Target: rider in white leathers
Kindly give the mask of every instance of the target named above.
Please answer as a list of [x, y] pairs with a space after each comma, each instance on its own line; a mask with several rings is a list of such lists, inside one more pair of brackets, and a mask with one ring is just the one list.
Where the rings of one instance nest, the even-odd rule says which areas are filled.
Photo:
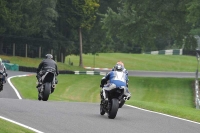
[[[128, 90], [127, 84], [128, 80], [128, 75], [123, 71], [124, 67], [120, 64], [116, 64], [114, 68], [114, 71], [109, 72], [106, 76], [102, 78], [100, 87], [102, 87], [103, 95], [105, 100], [108, 100], [107, 91], [109, 91], [116, 88], [116, 87], [120, 87], [123, 86], [127, 89], [124, 90], [124, 95], [126, 95], [128, 100], [130, 99], [131, 95], [131, 94]], [[109, 83], [106, 82], [109, 81]]]

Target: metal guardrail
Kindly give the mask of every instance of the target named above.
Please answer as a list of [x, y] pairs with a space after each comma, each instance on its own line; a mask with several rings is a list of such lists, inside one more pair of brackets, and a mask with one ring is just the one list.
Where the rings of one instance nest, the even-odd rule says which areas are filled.
[[101, 75], [105, 76], [106, 74], [106, 72], [102, 72], [90, 71], [75, 71], [74, 70], [75, 74], [82, 75]]
[[157, 54], [170, 55], [182, 55], [183, 53], [183, 49], [171, 49], [167, 50], [162, 50], [156, 51], [146, 52], [143, 54], [152, 54], [159, 55]]
[[196, 76], [195, 81], [195, 99], [196, 109], [199, 109], [200, 107], [200, 100], [199, 95], [200, 97], [199, 93], [199, 89], [200, 91], [199, 86], [198, 72], [199, 65], [200, 55], [199, 57], [200, 50], [196, 50], [197, 64]]

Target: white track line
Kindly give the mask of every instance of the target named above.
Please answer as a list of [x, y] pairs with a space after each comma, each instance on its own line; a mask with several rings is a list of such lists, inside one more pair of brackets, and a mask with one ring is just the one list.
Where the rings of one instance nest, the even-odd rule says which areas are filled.
[[[0, 116], [1, 119], [5, 120], [18, 125], [22, 127], [26, 128], [33, 131], [37, 133], [45, 133], [43, 132], [28, 126], [15, 121], [4, 117], [2, 116]], [[11, 86], [17, 95], [18, 98], [21, 99], [22, 99], [19, 93], [15, 87], [13, 85], [10, 80], [12, 78], [17, 77], [30, 76], [30, 74], [26, 75], [21, 75], [9, 77], [7, 80], [8, 82]]]
[[17, 76], [13, 76], [8, 78], [7, 80], [8, 82], [15, 92], [18, 98], [18, 99], [22, 99], [22, 98], [17, 90], [11, 82], [10, 79], [16, 77], [28, 76], [26, 75], [19, 75]]
[[10, 122], [18, 125], [33, 131], [37, 133], [45, 133], [38, 130], [25, 125], [12, 120], [4, 117], [0, 116], [0, 118]]
[[130, 105], [124, 104], [129, 107], [130, 107], [141, 110], [148, 112], [149, 112], [162, 115], [166, 116], [177, 119], [189, 122], [193, 123], [198, 124], [200, 125], [200, 123], [198, 122], [193, 121], [181, 118], [173, 116], [166, 114], [152, 111], [144, 109]]

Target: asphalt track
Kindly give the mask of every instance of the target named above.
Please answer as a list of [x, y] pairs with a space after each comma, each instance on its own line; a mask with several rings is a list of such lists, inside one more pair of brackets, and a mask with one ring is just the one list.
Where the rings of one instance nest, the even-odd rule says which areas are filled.
[[[194, 122], [181, 119], [161, 114], [140, 109], [135, 107], [129, 106], [125, 106], [119, 110], [116, 119], [108, 119], [107, 115], [101, 116], [99, 113], [99, 103], [70, 102], [54, 101], [46, 101], [48, 102], [33, 100], [24, 100], [26, 99], [19, 100], [11, 86], [7, 83], [6, 83], [2, 92], [0, 92], [0, 116], [13, 120], [25, 125], [46, 133], [120, 133], [124, 132], [135, 133], [196, 133], [200, 131], [200, 124]], [[22, 72], [8, 71], [9, 76], [29, 74], [30, 73]], [[190, 75], [194, 74], [192, 78], [195, 78], [195, 74], [193, 73]], [[181, 76], [186, 77], [187, 73]], [[167, 73], [162, 73], [165, 75]]]

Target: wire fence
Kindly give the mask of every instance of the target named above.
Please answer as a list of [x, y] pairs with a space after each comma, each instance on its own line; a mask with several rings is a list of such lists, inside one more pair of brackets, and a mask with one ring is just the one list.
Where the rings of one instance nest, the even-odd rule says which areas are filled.
[[21, 36], [7, 35], [1, 35], [0, 33], [0, 53], [5, 55], [16, 56], [26, 57], [35, 58], [44, 58], [46, 54], [50, 53], [51, 54], [53, 55], [54, 59], [55, 60], [59, 62], [64, 62], [64, 58], [66, 53], [66, 47], [73, 42], [69, 41], [70, 40], [62, 40], [48, 39], [25, 37]]
[[3, 46], [2, 50], [5, 55], [17, 56], [26, 57], [35, 58], [39, 58], [44, 57], [47, 53], [51, 53], [52, 55], [56, 53], [55, 52], [54, 49], [49, 48], [44, 46], [33, 45], [25, 44], [18, 44], [12, 43], [14, 44], [7, 44]]

